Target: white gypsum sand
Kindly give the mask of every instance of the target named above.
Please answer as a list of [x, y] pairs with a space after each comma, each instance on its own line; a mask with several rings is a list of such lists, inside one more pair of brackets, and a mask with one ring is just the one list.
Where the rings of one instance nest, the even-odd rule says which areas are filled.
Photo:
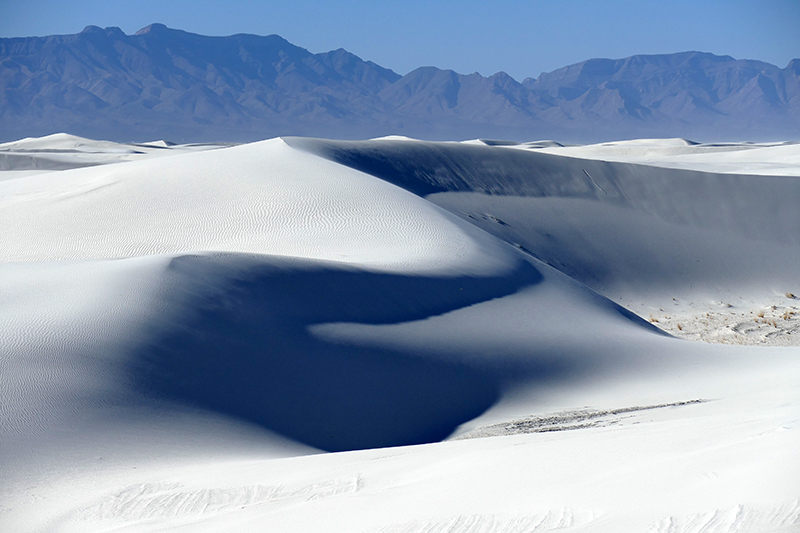
[[123, 144], [106, 141], [97, 141], [61, 133], [39, 138], [29, 138], [0, 144], [0, 180], [10, 179], [16, 177], [55, 170], [62, 170], [144, 159], [187, 152], [200, 151], [221, 148], [227, 146], [220, 144], [199, 144], [177, 145], [163, 141], [157, 141], [133, 144]]
[[571, 157], [643, 164], [669, 168], [723, 173], [784, 176], [800, 176], [800, 148], [797, 142], [751, 143], [698, 143], [682, 139], [643, 139], [638, 140], [610, 142], [591, 145], [582, 145], [554, 146], [547, 143], [523, 143], [512, 147]]
[[[800, 345], [794, 288], [796, 284], [782, 280], [776, 280], [770, 275], [776, 268], [788, 270], [790, 280], [796, 260], [785, 246], [776, 247], [773, 251], [747, 249], [740, 243], [730, 243], [721, 238], [709, 242], [715, 249], [713, 258], [738, 264], [760, 262], [760, 267], [748, 269], [748, 281], [732, 284], [739, 288], [739, 293], [729, 287], [714, 294], [705, 294], [699, 299], [678, 297], [671, 301], [645, 303], [625, 300], [633, 310], [675, 335], [687, 339], [736, 344]], [[586, 145], [561, 146], [546, 142], [514, 145], [513, 148], [528, 149], [575, 158], [643, 164], [665, 168], [691, 170], [719, 173], [785, 177], [800, 177], [800, 142], [745, 143], [698, 143], [681, 139], [643, 139]], [[760, 220], [780, 224], [769, 212], [755, 213]], [[761, 281], [762, 288], [755, 291], [742, 291], [743, 285], [752, 285]], [[743, 217], [753, 217], [741, 205]], [[674, 242], [691, 243], [690, 239], [673, 239]], [[731, 257], [730, 249], [737, 253], [739, 257]]]
[[[12, 152], [59, 153], [67, 162], [85, 151], [105, 153], [104, 165], [0, 178], [0, 480], [0, 529], [11, 531], [531, 531], [796, 531], [800, 525], [800, 392], [800, 353], [796, 347], [731, 346], [678, 340], [659, 332], [655, 324], [697, 339], [735, 343], [792, 343], [798, 254], [796, 206], [800, 185], [786, 179], [697, 173], [579, 160], [474, 143], [430, 143], [391, 138], [355, 144], [287, 138], [203, 152], [161, 144], [130, 157], [130, 147], [57, 136], [2, 145]], [[725, 332], [734, 312], [760, 326], [782, 319], [783, 334]], [[721, 166], [737, 150], [716, 152]], [[708, 313], [705, 323], [683, 318]]]
[[[796, 264], [800, 261], [796, 228], [800, 225], [798, 180], [794, 177], [729, 174], [710, 167], [713, 172], [634, 165], [546, 154], [541, 150], [518, 149], [525, 146], [492, 141], [460, 143], [344, 142], [289, 139], [295, 145], [398, 183], [564, 272], [679, 337], [738, 344], [799, 345], [800, 339], [793, 332], [791, 300], [784, 296], [799, 292]], [[710, 148], [680, 139], [610, 142], [604, 149], [636, 154], [653, 151], [669, 157], [670, 151], [707, 150], [723, 168], [731, 155], [753, 147], [747, 144]], [[784, 320], [770, 330], [747, 318], [771, 307]], [[780, 148], [793, 150], [796, 158], [800, 152], [799, 144], [783, 144]], [[586, 147], [564, 147], [575, 156]], [[528, 145], [550, 147], [556, 143], [548, 141]], [[769, 152], [762, 152], [763, 162], [770, 163]], [[732, 322], [732, 311], [741, 319]]]

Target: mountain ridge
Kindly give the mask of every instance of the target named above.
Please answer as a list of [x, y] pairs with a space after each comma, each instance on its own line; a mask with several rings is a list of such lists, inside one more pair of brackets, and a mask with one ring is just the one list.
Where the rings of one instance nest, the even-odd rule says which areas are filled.
[[712, 140], [800, 138], [800, 59], [793, 60], [783, 69], [764, 62], [698, 52], [657, 55], [637, 55], [620, 59], [591, 59], [519, 82], [502, 71], [487, 77], [426, 66], [402, 75], [341, 49], [315, 54], [276, 35], [263, 36], [240, 34], [222, 37], [203, 36], [154, 23], [129, 36], [117, 27], [88, 26], [78, 34], [0, 39], [0, 141], [61, 131], [116, 140], [167, 138], [183, 141], [246, 141], [282, 135], [360, 138], [397, 134], [437, 140], [494, 137], [522, 140], [547, 137], [579, 142], [653, 136], [687, 137]]

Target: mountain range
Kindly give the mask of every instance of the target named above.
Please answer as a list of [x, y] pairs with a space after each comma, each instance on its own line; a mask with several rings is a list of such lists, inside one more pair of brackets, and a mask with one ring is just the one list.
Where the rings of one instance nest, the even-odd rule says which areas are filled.
[[768, 63], [697, 52], [634, 56], [623, 59], [592, 59], [519, 82], [503, 72], [486, 77], [476, 73], [466, 75], [433, 67], [421, 67], [403, 76], [341, 49], [316, 55], [276, 35], [262, 36], [241, 34], [224, 37], [203, 36], [154, 24], [128, 36], [118, 28], [88, 26], [80, 34], [0, 39], [0, 141], [64, 131], [88, 137], [122, 141], [141, 141], [164, 138], [179, 142], [248, 141], [281, 135], [298, 135], [337, 138], [363, 138], [394, 134], [430, 139], [500, 138], [514, 140], [553, 138], [566, 141], [586, 142], [639, 137], [689, 137], [700, 141], [800, 139], [800, 59], [794, 59], [783, 69]]

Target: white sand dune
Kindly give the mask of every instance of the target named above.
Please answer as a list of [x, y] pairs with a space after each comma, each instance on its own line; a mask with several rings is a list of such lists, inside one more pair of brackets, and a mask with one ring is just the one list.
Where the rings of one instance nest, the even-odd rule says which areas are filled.
[[[653, 319], [677, 336], [732, 343], [799, 344], [800, 340], [794, 333], [800, 325], [797, 302], [790, 295], [800, 294], [796, 265], [800, 263], [798, 243], [800, 181], [793, 177], [736, 175], [616, 163], [462, 143], [388, 143], [316, 141], [289, 138], [290, 143], [397, 183], [410, 189], [502, 239], [513, 244], [648, 319]], [[682, 140], [666, 140], [664, 146], [690, 144]], [[732, 152], [722, 152], [716, 157], [724, 163]], [[654, 141], [641, 141], [649, 147]]]
[[[6, 246], [0, 253], [1, 261], [45, 261], [73, 259], [119, 258], [164, 253], [212, 251], [264, 253], [363, 264], [410, 272], [459, 270], [477, 273], [503, 266], [510, 255], [488, 236], [399, 188], [290, 148], [279, 139], [230, 149], [175, 157], [59, 173], [50, 173], [4, 184], [0, 201], [7, 220], [0, 231]], [[480, 246], [489, 247], [485, 253], [477, 252]]]
[[571, 157], [609, 161], [645, 164], [666, 168], [682, 169], [721, 173], [784, 176], [800, 176], [800, 142], [752, 143], [698, 143], [682, 139], [646, 139], [613, 142], [582, 146], [552, 146], [548, 144], [530, 143], [513, 146], [517, 148], [534, 149], [541, 152]]
[[135, 144], [123, 144], [106, 141], [98, 141], [62, 133], [39, 138], [27, 138], [17, 141], [0, 144], [0, 171], [5, 171], [0, 179], [6, 179], [19, 176], [14, 174], [8, 175], [9, 171], [26, 172], [26, 175], [56, 170], [63, 170], [177, 154], [182, 152], [215, 149], [225, 146], [212, 144], [198, 145], [176, 145], [163, 141]]
[[[797, 285], [800, 183], [792, 179], [684, 171], [588, 160], [482, 143], [431, 143], [393, 138], [362, 142], [280, 139], [211, 151], [151, 144], [169, 157], [133, 154], [128, 149], [62, 135], [2, 145], [10, 153], [58, 153], [65, 161], [103, 152], [91, 166], [0, 180], [0, 531], [453, 531], [649, 531], [668, 532], [797, 531], [800, 527], [800, 392], [800, 349], [710, 344], [678, 340], [655, 328], [678, 317], [714, 308], [726, 313], [780, 298], [789, 315]], [[686, 327], [698, 338], [724, 324]], [[740, 151], [727, 150], [714, 154], [724, 166]], [[671, 305], [669, 318], [651, 316], [657, 306]], [[738, 340], [771, 343], [761, 332]], [[779, 343], [793, 344], [788, 325]]]

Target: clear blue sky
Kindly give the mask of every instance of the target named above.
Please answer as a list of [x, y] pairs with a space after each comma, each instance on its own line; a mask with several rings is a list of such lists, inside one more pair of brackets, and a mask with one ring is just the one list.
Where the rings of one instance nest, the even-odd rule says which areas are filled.
[[502, 70], [519, 80], [593, 57], [621, 58], [636, 54], [651, 54], [698, 50], [745, 59], [758, 59], [784, 67], [792, 58], [800, 57], [800, 0], [694, 0], [516, 0], [344, 1], [297, 0], [275, 1], [241, 0], [0, 0], [0, 38], [78, 33], [87, 25], [117, 26], [129, 34], [153, 22], [206, 35], [228, 35], [236, 33], [277, 34], [315, 53], [342, 48], [403, 74], [419, 66], [431, 65], [464, 73], [479, 72], [486, 76]]

